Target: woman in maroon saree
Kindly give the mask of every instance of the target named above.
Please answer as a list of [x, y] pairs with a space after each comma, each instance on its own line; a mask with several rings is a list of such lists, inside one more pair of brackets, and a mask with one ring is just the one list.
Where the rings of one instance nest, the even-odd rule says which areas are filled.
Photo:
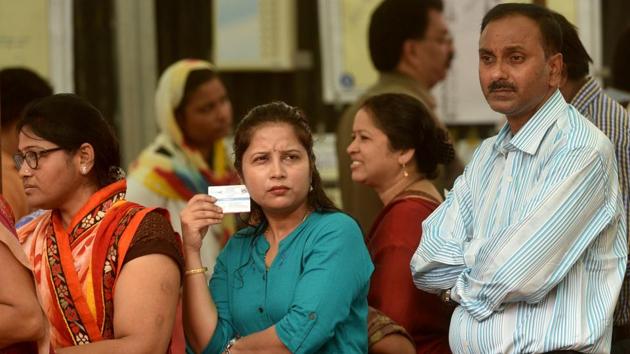
[[384, 94], [368, 98], [355, 116], [353, 128], [353, 139], [347, 150], [350, 156], [353, 181], [372, 187], [377, 193], [385, 206], [374, 222], [366, 240], [375, 268], [370, 285], [367, 304], [379, 310], [405, 329], [413, 339], [417, 353], [450, 353], [448, 334], [452, 308], [441, 302], [438, 297], [415, 288], [410, 271], [410, 260], [420, 241], [422, 231], [421, 224], [442, 201], [442, 196], [430, 181], [437, 176], [438, 165], [448, 163], [455, 155], [446, 133], [437, 123], [421, 102], [410, 96], [402, 94]]

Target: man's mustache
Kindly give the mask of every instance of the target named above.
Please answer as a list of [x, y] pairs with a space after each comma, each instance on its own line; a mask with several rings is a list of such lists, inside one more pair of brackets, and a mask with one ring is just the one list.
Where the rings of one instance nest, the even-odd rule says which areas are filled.
[[500, 81], [495, 81], [491, 83], [488, 87], [489, 91], [491, 92], [497, 90], [502, 90], [507, 89], [511, 90], [516, 91], [516, 86], [506, 81]]

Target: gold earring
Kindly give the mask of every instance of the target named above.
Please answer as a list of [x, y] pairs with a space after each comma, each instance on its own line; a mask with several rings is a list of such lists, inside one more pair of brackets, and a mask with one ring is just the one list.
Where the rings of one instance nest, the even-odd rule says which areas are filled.
[[403, 175], [405, 178], [409, 176], [408, 172], [406, 170], [406, 164], [404, 163], [402, 163]]

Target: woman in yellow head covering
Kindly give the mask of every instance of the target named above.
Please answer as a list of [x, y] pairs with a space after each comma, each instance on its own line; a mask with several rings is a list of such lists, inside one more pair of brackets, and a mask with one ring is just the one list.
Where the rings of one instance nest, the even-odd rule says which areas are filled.
[[[181, 230], [179, 213], [194, 194], [207, 193], [207, 186], [231, 184], [237, 183], [238, 178], [231, 168], [226, 152], [223, 139], [230, 131], [232, 124], [232, 110], [231, 103], [224, 86], [210, 63], [202, 60], [187, 59], [178, 61], [166, 69], [159, 80], [155, 100], [158, 125], [160, 132], [152, 144], [145, 149], [131, 166], [128, 181], [127, 199], [148, 206], [157, 206], [165, 208], [170, 212], [172, 225], [177, 232]], [[206, 237], [202, 251], [204, 264], [213, 266], [218, 251], [234, 231], [234, 218], [228, 218], [223, 223], [211, 229], [211, 234]]]

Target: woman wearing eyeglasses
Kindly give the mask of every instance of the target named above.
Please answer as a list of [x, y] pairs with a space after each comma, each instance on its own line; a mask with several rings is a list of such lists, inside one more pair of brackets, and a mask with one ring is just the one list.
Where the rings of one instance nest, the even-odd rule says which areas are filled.
[[122, 176], [117, 141], [110, 127], [97, 109], [76, 95], [62, 94], [45, 98], [28, 108], [18, 126], [19, 136], [18, 151], [14, 159], [23, 183], [29, 206], [47, 210], [17, 230], [18, 236], [32, 266], [44, 310], [51, 325], [51, 342], [57, 353], [167, 353], [173, 327], [180, 286], [182, 263], [181, 245], [168, 220], [168, 213], [160, 209], [149, 209], [124, 200], [126, 183]]

